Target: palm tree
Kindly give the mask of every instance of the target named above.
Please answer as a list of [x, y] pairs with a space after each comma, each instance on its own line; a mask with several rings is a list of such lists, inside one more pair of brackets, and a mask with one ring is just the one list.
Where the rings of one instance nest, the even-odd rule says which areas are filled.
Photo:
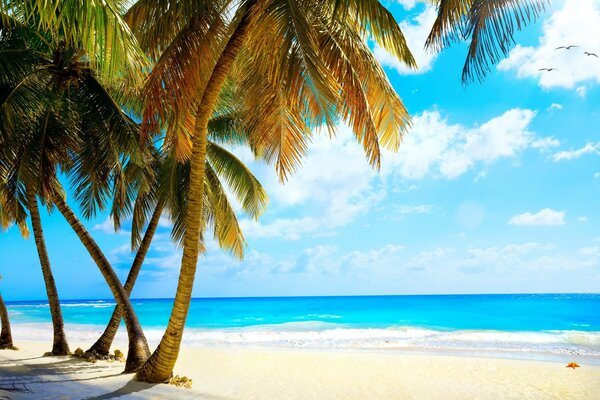
[[[207, 173], [204, 191], [206, 212], [205, 221], [211, 221], [214, 228], [213, 235], [220, 245], [238, 259], [243, 259], [245, 241], [234, 211], [231, 206], [219, 177], [226, 182], [242, 206], [243, 211], [255, 219], [264, 211], [268, 202], [268, 196], [258, 181], [239, 159], [215, 142], [209, 142], [208, 159], [206, 165]], [[185, 215], [190, 169], [189, 163], [179, 163], [173, 155], [165, 157], [157, 156], [155, 180], [144, 184], [144, 188], [139, 192], [134, 213], [132, 235], [132, 246], [138, 248], [124, 287], [129, 296], [134, 286], [155, 233], [162, 213], [167, 210], [174, 225], [172, 240], [180, 245], [185, 231]], [[92, 352], [103, 355], [108, 354], [121, 320], [121, 310], [116, 306], [110, 320], [102, 335], [87, 352]], [[231, 127], [221, 122], [229, 116], [220, 114], [213, 119], [211, 137], [216, 141], [227, 141], [228, 133], [222, 130]], [[150, 210], [151, 215], [143, 237], [140, 237], [140, 227], [144, 225]]]
[[[158, 5], [148, 0], [141, 0], [129, 11], [128, 20], [150, 54], [167, 38], [173, 38], [153, 70], [147, 89], [146, 126], [150, 131], [157, 120], [164, 120], [170, 127], [171, 138], [181, 132], [182, 117], [195, 109], [190, 162], [191, 169], [182, 264], [173, 308], [166, 331], [157, 349], [136, 375], [137, 379], [148, 382], [161, 382], [169, 379], [178, 356], [183, 330], [189, 307], [198, 257], [198, 242], [203, 230], [204, 201], [208, 128], [222, 89], [229, 77], [240, 84], [237, 99], [243, 102], [246, 113], [245, 127], [250, 133], [250, 144], [257, 154], [275, 163], [282, 180], [294, 170], [307, 148], [312, 128], [325, 123], [332, 133], [340, 117], [351, 126], [372, 165], [378, 168], [380, 160], [380, 144], [396, 150], [409, 121], [407, 112], [369, 49], [365, 39], [370, 35], [401, 60], [412, 66], [414, 62], [398, 26], [391, 14], [375, 0], [345, 1], [335, 5], [329, 1], [267, 0], [242, 0], [226, 27], [218, 13], [230, 10], [231, 4], [225, 1], [203, 2], [204, 12], [200, 14], [186, 2], [165, 1]], [[198, 47], [208, 43], [208, 52], [197, 54]], [[192, 43], [202, 38], [202, 45]], [[183, 26], [180, 32], [172, 26]]]
[[[1, 326], [0, 339], [0, 349], [16, 349], [13, 342], [8, 311], [0, 292], [0, 322]], [[16, 223], [23, 237], [27, 239], [29, 236], [29, 231], [24, 217], [19, 218], [9, 214], [8, 210], [4, 208], [5, 199], [0, 196], [0, 228], [4, 231], [8, 229], [14, 223]], [[0, 274], [0, 280], [2, 280], [2, 276]], [[0, 168], [0, 174], [2, 171]]]
[[[14, 215], [30, 211], [42, 264], [49, 267], [41, 230], [36, 196], [50, 208], [55, 205], [71, 225], [105, 277], [118, 304], [123, 309], [130, 342], [125, 371], [135, 371], [150, 354], [146, 340], [130, 302], [117, 276], [97, 245], [67, 204], [57, 171], [62, 171], [71, 177], [75, 187], [74, 194], [86, 216], [92, 216], [97, 208], [104, 209], [110, 198], [114, 210], [122, 209], [134, 195], [130, 181], [146, 164], [146, 155], [140, 147], [137, 126], [121, 109], [109, 92], [126, 93], [116, 85], [106, 89], [96, 74], [85, 52], [70, 46], [62, 39], [4, 15], [2, 21], [10, 21], [4, 25], [1, 40], [4, 51], [0, 52], [0, 84], [2, 88], [0, 102], [2, 145], [0, 164], [6, 172], [6, 179], [0, 189], [8, 207]], [[53, 288], [51, 273], [44, 273], [48, 287]], [[101, 181], [112, 182], [112, 193], [103, 185], [97, 185]], [[49, 304], [58, 304], [57, 297], [53, 294]], [[53, 317], [61, 314], [53, 312]]]
[[438, 10], [438, 15], [426, 43], [427, 48], [434, 51], [439, 51], [457, 42], [470, 41], [469, 48], [462, 74], [462, 82], [466, 84], [476, 79], [482, 81], [486, 74], [490, 72], [491, 66], [507, 56], [514, 41], [513, 33], [537, 19], [543, 11], [549, 0], [434, 0]]
[[0, 293], [0, 320], [1, 324], [0, 343], [0, 349], [15, 349], [13, 342], [8, 312], [2, 296]]
[[[2, 296], [0, 292], [0, 322], [1, 326], [0, 339], [0, 349], [16, 349], [13, 343], [12, 335], [9, 318], [8, 312]], [[1, 211], [1, 205], [0, 207], [0, 213]], [[0, 275], [0, 281], [2, 278]], [[5, 221], [0, 221], [1, 222]]]

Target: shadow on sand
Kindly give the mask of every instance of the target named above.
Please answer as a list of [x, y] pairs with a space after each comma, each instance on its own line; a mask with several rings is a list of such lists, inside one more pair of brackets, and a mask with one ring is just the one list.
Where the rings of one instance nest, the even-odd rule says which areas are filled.
[[112, 392], [97, 396], [86, 398], [82, 400], [103, 400], [117, 398], [126, 395], [140, 392], [152, 388], [157, 384], [149, 384], [136, 381], [132, 379], [124, 386]]
[[[57, 385], [70, 384], [69, 388], [65, 387], [65, 391], [76, 393], [86, 381], [104, 379], [123, 375], [120, 371], [123, 366], [119, 364], [119, 372], [115, 372], [116, 368], [104, 363], [90, 363], [75, 357], [52, 357], [56, 361], [22, 364], [18, 366], [19, 361], [32, 360], [49, 360], [49, 357], [33, 357], [25, 359], [6, 360], [0, 364], [0, 388], [26, 387], [32, 399], [38, 399], [42, 390], [37, 385]], [[110, 399], [142, 391], [156, 386], [131, 380], [125, 386], [108, 393], [87, 397], [88, 400]], [[94, 388], [90, 387], [85, 392], [92, 390], [97, 393], [102, 391], [102, 387], [96, 386]], [[0, 390], [0, 400], [4, 393]]]

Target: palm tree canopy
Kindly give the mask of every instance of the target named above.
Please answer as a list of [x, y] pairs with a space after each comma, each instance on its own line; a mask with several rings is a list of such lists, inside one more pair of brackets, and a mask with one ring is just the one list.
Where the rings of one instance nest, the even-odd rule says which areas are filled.
[[462, 74], [462, 80], [464, 84], [477, 80], [482, 81], [493, 65], [507, 55], [514, 42], [514, 33], [529, 23], [535, 21], [543, 11], [549, 0], [431, 0], [437, 7], [438, 15], [426, 43], [426, 47], [434, 51], [439, 51], [455, 43], [470, 40], [469, 48]]
[[[407, 112], [369, 48], [367, 39], [372, 38], [409, 66], [414, 67], [415, 63], [400, 29], [390, 13], [376, 0], [363, 1], [347, 0], [334, 2], [322, 0], [243, 0], [236, 6], [227, 1], [203, 2], [164, 0], [156, 2], [142, 0], [129, 10], [126, 18], [146, 50], [158, 58], [144, 90], [146, 102], [144, 119], [145, 129], [151, 131], [166, 124], [168, 141], [194, 126], [195, 110], [220, 52], [242, 17], [249, 14], [252, 26], [231, 76], [236, 92], [235, 101], [241, 105], [251, 145], [258, 155], [274, 163], [282, 180], [286, 179], [298, 165], [308, 146], [313, 128], [325, 124], [333, 135], [335, 126], [340, 122], [349, 123], [373, 167], [379, 167], [380, 145], [396, 150], [410, 120]], [[178, 19], [175, 11], [179, 6], [184, 17]], [[154, 26], [144, 22], [148, 17], [157, 22]], [[171, 42], [159, 40], [162, 36], [172, 38]], [[208, 12], [197, 14], [198, 6]]]
[[[268, 195], [252, 172], [233, 154], [217, 142], [231, 143], [232, 133], [227, 129], [232, 127], [225, 123], [222, 116], [217, 116], [212, 125], [211, 136], [214, 140], [209, 142], [204, 194], [204, 215], [202, 219], [204, 224], [212, 227], [214, 239], [219, 243], [220, 247], [228, 251], [235, 257], [239, 259], [243, 258], [246, 243], [233, 206], [228, 196], [233, 195], [246, 215], [256, 220], [266, 208], [268, 203]], [[139, 186], [132, 217], [132, 248], [139, 246], [142, 236], [142, 229], [159, 203], [166, 211], [173, 224], [171, 238], [177, 245], [181, 246], [185, 232], [185, 221], [190, 174], [190, 161], [180, 162], [172, 149], [170, 153], [166, 147], [166, 156], [155, 151], [154, 174], [147, 175], [152, 178], [145, 181]], [[204, 250], [203, 243], [204, 239], [201, 237], [199, 245], [200, 252]]]
[[[25, 191], [28, 186], [45, 202], [51, 204], [52, 197], [63, 192], [59, 179], [62, 172], [71, 177], [75, 196], [86, 217], [93, 216], [97, 209], [104, 209], [112, 201], [113, 212], [118, 216], [134, 196], [131, 183], [147, 161], [139, 141], [139, 127], [124, 113], [111, 94], [118, 93], [119, 86], [105, 89], [83, 52], [67, 45], [65, 41], [51, 40], [51, 33], [11, 19], [9, 29], [2, 25], [0, 39], [0, 132], [0, 167], [4, 181], [1, 189], [6, 205], [14, 215], [23, 215], [27, 206]], [[2, 21], [9, 19], [6, 15]]]
[[14, 21], [31, 25], [40, 31], [49, 32], [52, 39], [58, 38], [65, 43], [66, 47], [79, 49], [104, 83], [111, 82], [118, 78], [137, 86], [143, 80], [148, 67], [148, 60], [122, 17], [128, 0], [105, 0], [101, 1], [89, 0], [66, 1], [62, 0], [0, 0], [0, 18], [5, 26], [11, 26]]

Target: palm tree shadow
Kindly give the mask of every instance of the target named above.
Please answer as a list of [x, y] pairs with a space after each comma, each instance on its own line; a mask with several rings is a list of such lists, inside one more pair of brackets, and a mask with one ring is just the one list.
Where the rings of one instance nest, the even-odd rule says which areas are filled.
[[46, 358], [43, 356], [36, 356], [38, 357], [33, 357], [18, 359], [11, 359], [4, 361], [0, 362], [0, 365], [5, 364], [14, 363], [22, 361], [25, 361], [39, 359]]
[[140, 392], [144, 390], [150, 389], [158, 384], [152, 384], [136, 381], [132, 379], [124, 386], [112, 392], [97, 396], [87, 398], [82, 400], [103, 400], [116, 398], [122, 396]]

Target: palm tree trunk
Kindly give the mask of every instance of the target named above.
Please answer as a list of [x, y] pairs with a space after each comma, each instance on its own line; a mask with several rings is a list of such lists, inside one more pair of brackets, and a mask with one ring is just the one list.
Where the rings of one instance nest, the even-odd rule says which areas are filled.
[[54, 199], [54, 203], [73, 229], [92, 257], [108, 284], [112, 292], [118, 307], [122, 310], [127, 330], [129, 342], [127, 358], [125, 368], [125, 373], [134, 372], [141, 367], [149, 357], [150, 353], [146, 338], [128, 297], [115, 272], [97, 244], [64, 200], [62, 196], [58, 195]]
[[248, 33], [250, 18], [250, 10], [256, 2], [248, 2], [246, 11], [225, 47], [215, 67], [206, 87], [196, 114], [196, 123], [192, 140], [192, 146], [190, 184], [188, 192], [188, 200], [182, 261], [176, 294], [172, 311], [166, 330], [156, 350], [136, 375], [136, 379], [145, 382], [153, 383], [164, 382], [170, 378], [178, 356], [186, 319], [189, 309], [199, 253], [199, 243], [203, 221], [203, 211], [205, 168], [208, 125], [209, 120], [213, 113], [222, 87]]
[[35, 241], [45, 284], [50, 309], [53, 327], [53, 345], [51, 355], [69, 355], [70, 351], [64, 330], [64, 324], [58, 295], [45, 243], [36, 195], [28, 188], [26, 192]]
[[13, 342], [10, 324], [8, 313], [7, 309], [1, 294], [0, 295], [0, 319], [1, 323], [0, 344], [0, 349], [15, 349]]
[[[163, 208], [161, 204], [158, 204], [152, 216], [145, 233], [142, 241], [134, 259], [124, 287], [126, 293], [129, 297], [132, 291], [157, 228]], [[95, 352], [96, 354], [105, 355], [109, 354], [112, 343], [119, 327], [122, 315], [120, 308], [116, 306], [110, 320], [102, 335], [87, 352]]]

